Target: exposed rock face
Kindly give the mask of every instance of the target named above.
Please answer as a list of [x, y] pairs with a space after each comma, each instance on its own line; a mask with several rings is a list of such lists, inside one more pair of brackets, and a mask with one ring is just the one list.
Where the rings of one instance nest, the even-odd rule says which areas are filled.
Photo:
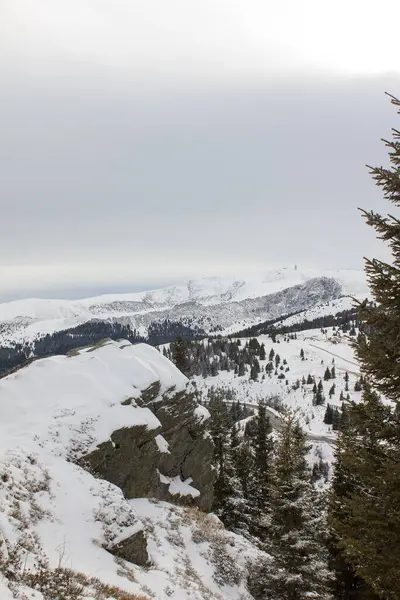
[[[160, 422], [160, 428], [149, 430], [144, 426], [129, 427], [117, 430], [111, 436], [111, 440], [100, 444], [98, 448], [78, 461], [103, 478], [121, 488], [127, 498], [139, 498], [148, 497], [185, 504], [195, 504], [205, 511], [211, 510], [213, 498], [213, 487], [214, 475], [211, 464], [213, 451], [212, 441], [205, 429], [204, 414], [193, 395], [184, 391], [176, 392], [172, 389], [160, 396], [160, 384], [156, 382], [142, 392], [141, 398], [135, 398], [136, 405], [149, 408], [156, 416]], [[193, 494], [170, 490], [168, 478], [189, 481]], [[126, 411], [132, 409], [127, 405]]]
[[136, 533], [124, 540], [108, 549], [110, 553], [129, 562], [133, 563], [140, 566], [146, 566], [151, 562], [147, 550], [147, 539], [142, 529]]
[[213, 488], [214, 474], [212, 468], [213, 444], [211, 438], [206, 432], [203, 420], [198, 412], [198, 405], [194, 395], [181, 392], [176, 394], [172, 393], [165, 395], [161, 401], [156, 398], [148, 400], [145, 405], [152, 410], [162, 424], [161, 434], [169, 444], [169, 453], [162, 453], [159, 468], [161, 473], [170, 477], [180, 476], [183, 480], [193, 479], [193, 487], [200, 491], [200, 496], [196, 499], [196, 503], [202, 510], [207, 511], [211, 510], [213, 498]]
[[157, 471], [160, 460], [160, 453], [154, 437], [160, 430], [149, 430], [144, 426], [135, 426], [115, 431], [111, 436], [111, 440], [100, 444], [96, 450], [82, 458], [79, 462], [82, 466], [89, 466], [91, 470], [105, 479], [121, 488], [127, 498], [148, 497], [158, 497], [158, 491], [160, 483]]

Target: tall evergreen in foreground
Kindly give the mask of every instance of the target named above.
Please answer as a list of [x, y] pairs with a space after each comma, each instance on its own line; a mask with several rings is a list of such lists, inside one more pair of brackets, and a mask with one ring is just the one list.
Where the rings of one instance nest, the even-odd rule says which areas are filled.
[[[360, 315], [365, 324], [366, 336], [360, 336], [354, 346], [366, 379], [361, 402], [357, 405], [351, 402], [346, 409], [346, 422], [339, 437], [336, 469], [330, 505], [330, 520], [334, 542], [333, 556], [337, 578], [337, 598], [380, 598], [384, 600], [398, 600], [400, 596], [400, 220], [391, 214], [385, 217], [371, 211], [363, 211], [366, 222], [376, 230], [378, 238], [387, 241], [393, 256], [391, 264], [375, 259], [366, 261], [366, 272], [375, 303], [361, 303]], [[384, 192], [384, 197], [396, 206], [400, 206], [400, 132], [394, 128], [392, 141], [384, 141], [389, 150], [390, 168], [371, 168], [371, 175]], [[400, 107], [399, 100], [391, 98], [393, 105]], [[382, 394], [384, 401], [377, 394]]]

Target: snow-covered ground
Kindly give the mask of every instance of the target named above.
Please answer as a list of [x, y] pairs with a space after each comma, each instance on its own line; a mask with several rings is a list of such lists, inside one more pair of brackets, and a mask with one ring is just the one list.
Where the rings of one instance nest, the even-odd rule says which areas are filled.
[[[277, 335], [275, 344], [269, 336], [257, 336], [258, 341], [265, 344], [267, 359], [259, 362], [262, 369], [257, 381], [250, 380], [248, 372], [241, 378], [232, 371], [220, 371], [217, 376], [204, 378], [200, 376], [195, 377], [193, 381], [195, 388], [205, 395], [210, 387], [223, 388], [236, 391], [236, 399], [255, 407], [258, 405], [259, 400], [271, 396], [278, 396], [286, 406], [296, 413], [302, 426], [307, 433], [315, 452], [320, 449], [325, 460], [333, 461], [333, 447], [336, 435], [331, 426], [323, 422], [327, 403], [341, 407], [340, 392], [356, 401], [360, 399], [362, 393], [353, 391], [355, 384], [360, 375], [359, 368], [351, 344], [352, 337], [341, 334], [341, 338], [333, 336], [333, 328], [328, 328], [326, 335], [317, 329], [298, 332], [296, 341], [287, 336]], [[317, 384], [321, 379], [324, 388], [325, 404], [321, 406], [313, 406], [313, 384], [302, 384], [303, 376], [306, 381], [309, 374], [314, 377]], [[286, 379], [279, 379], [273, 372], [270, 378], [264, 371], [271, 349], [280, 356], [283, 372], [278, 367], [278, 374], [284, 373]], [[325, 381], [324, 376], [327, 366], [330, 370], [334, 365], [337, 378]], [[335, 384], [335, 394], [330, 399], [329, 392], [331, 385]], [[349, 391], [345, 391], [346, 383], [344, 377], [347, 371], [349, 378], [348, 385]], [[250, 338], [241, 338], [243, 346]], [[304, 360], [299, 356], [302, 349], [304, 353]], [[297, 381], [300, 381], [300, 387], [294, 389]], [[276, 421], [272, 416], [271, 423]], [[289, 371], [284, 371], [289, 366]], [[283, 365], [285, 359], [287, 364]]]
[[[245, 600], [250, 597], [244, 587], [246, 562], [256, 551], [243, 539], [225, 531], [214, 517], [205, 515], [193, 508], [185, 508], [147, 499], [127, 500], [117, 486], [95, 477], [73, 462], [109, 438], [112, 432], [123, 427], [141, 425], [155, 431], [161, 423], [149, 409], [138, 407], [134, 399], [154, 382], [160, 381], [160, 394], [175, 386], [175, 391], [185, 390], [187, 379], [155, 349], [143, 344], [133, 346], [126, 341], [108, 342], [64, 356], [57, 356], [39, 360], [0, 381], [0, 557], [9, 549], [20, 548], [24, 570], [31, 568], [38, 556], [46, 556], [52, 568], [59, 566], [77, 571], [146, 598], [182, 600], [222, 599]], [[107, 549], [142, 530], [146, 532], [151, 566], [143, 568], [114, 557]], [[169, 482], [175, 492], [196, 496], [199, 492], [190, 485], [191, 481], [180, 481], [177, 476]], [[0, 599], [12, 600], [5, 581], [0, 574]], [[157, 444], [161, 451], [168, 451], [167, 441], [158, 433]], [[42, 600], [39, 593], [25, 590], [26, 599]], [[200, 408], [196, 414], [200, 420], [204, 418], [205, 410]]]

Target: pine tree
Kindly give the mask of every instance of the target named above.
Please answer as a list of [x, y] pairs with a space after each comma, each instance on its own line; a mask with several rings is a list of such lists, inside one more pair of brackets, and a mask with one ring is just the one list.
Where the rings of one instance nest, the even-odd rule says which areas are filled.
[[300, 356], [301, 360], [305, 360], [305, 357], [303, 347], [300, 351]]
[[250, 378], [251, 380], [256, 381], [258, 378], [258, 372], [256, 364], [254, 364], [251, 366], [250, 373]]
[[349, 375], [347, 371], [346, 372], [344, 377], [345, 383], [345, 391], [349, 391]]
[[[360, 306], [360, 315], [367, 335], [359, 336], [355, 342], [356, 353], [365, 376], [362, 400], [359, 404], [350, 403], [344, 413], [345, 421], [339, 436], [334, 488], [330, 504], [330, 520], [335, 541], [335, 550], [341, 561], [369, 586], [378, 597], [385, 600], [394, 600], [400, 598], [400, 345], [400, 221], [394, 216], [383, 217], [372, 211], [362, 211], [367, 223], [375, 229], [379, 238], [388, 243], [393, 256], [391, 265], [376, 259], [366, 261], [366, 271], [374, 302], [363, 301]], [[400, 132], [393, 129], [393, 140], [384, 143], [389, 147], [390, 168], [372, 168], [371, 172], [378, 186], [383, 188], [385, 198], [400, 207]], [[348, 488], [338, 490], [337, 484], [343, 470]], [[399, 108], [400, 102], [392, 97], [392, 103]], [[379, 398], [378, 393], [384, 394], [385, 403]]]
[[271, 522], [269, 535], [271, 536], [272, 546], [266, 549], [272, 553], [274, 560], [264, 575], [264, 597], [276, 600], [303, 600], [313, 597], [321, 599], [330, 598], [327, 589], [328, 572], [326, 564], [327, 554], [320, 536], [322, 525], [322, 512], [318, 502], [317, 493], [312, 485], [310, 471], [305, 458], [309, 448], [306, 443], [306, 437], [293, 416], [289, 414], [279, 435], [277, 454], [272, 477], [271, 498]]
[[324, 380], [327, 381], [331, 379], [331, 372], [329, 368], [330, 367], [326, 367], [326, 369], [324, 375]]
[[190, 366], [188, 348], [187, 343], [183, 337], [184, 336], [178, 336], [173, 343], [171, 341], [171, 352], [172, 360], [176, 366], [181, 372], [187, 376], [191, 375], [190, 374]]
[[351, 524], [350, 517], [349, 504], [354, 496], [359, 483], [356, 481], [349, 457], [351, 453], [359, 450], [353, 445], [363, 443], [358, 437], [354, 427], [355, 423], [350, 423], [351, 413], [351, 407], [343, 407], [343, 417], [338, 425], [340, 432], [335, 453], [336, 460], [329, 506], [329, 521], [331, 525], [331, 532], [328, 544], [330, 555], [329, 565], [335, 576], [333, 587], [334, 597], [346, 600], [377, 600], [378, 596], [374, 594], [371, 588], [356, 571], [356, 567], [352, 565], [342, 546], [344, 537], [343, 532], [344, 523], [347, 527]]
[[214, 501], [214, 509], [222, 519], [226, 511], [226, 504], [233, 495], [231, 480], [232, 475], [231, 468], [229, 450], [229, 435], [232, 425], [227, 406], [221, 394], [217, 392], [212, 394], [208, 407], [211, 416], [209, 428], [214, 444], [214, 463], [216, 471], [216, 475]]
[[265, 361], [266, 359], [266, 352], [264, 343], [262, 343], [260, 347], [260, 352], [259, 357], [261, 361]]
[[325, 411], [324, 420], [323, 420], [325, 424], [332, 425], [333, 421], [333, 408], [332, 406], [328, 404]]
[[272, 431], [270, 420], [268, 416], [265, 401], [260, 400], [254, 420], [255, 426], [255, 434], [253, 438], [254, 458], [254, 464], [253, 485], [255, 489], [256, 502], [260, 508], [264, 508], [269, 499], [270, 489], [270, 477], [272, 457], [274, 446], [273, 440], [270, 435]]

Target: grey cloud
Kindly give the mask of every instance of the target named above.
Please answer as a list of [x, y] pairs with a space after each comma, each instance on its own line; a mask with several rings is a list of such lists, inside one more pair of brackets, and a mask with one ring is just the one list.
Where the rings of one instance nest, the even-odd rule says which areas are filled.
[[383, 251], [358, 215], [357, 206], [374, 207], [383, 212], [389, 209], [369, 178], [364, 163], [386, 163], [386, 152], [379, 139], [390, 135], [390, 128], [396, 124], [396, 114], [382, 92], [400, 93], [400, 78], [393, 77], [346, 79], [297, 78], [286, 83], [275, 80], [263, 85], [186, 86], [184, 79], [172, 89], [161, 87], [152, 89], [92, 75], [81, 79], [61, 73], [47, 80], [12, 78], [9, 73], [0, 105], [0, 203], [2, 226], [0, 241], [0, 265], [21, 264], [50, 264], [62, 270], [64, 263], [108, 264], [98, 285], [108, 286], [112, 279], [112, 264], [127, 264], [127, 287], [141, 281], [139, 271], [145, 272], [147, 262], [153, 281], [169, 281], [194, 271], [214, 273], [216, 263], [230, 272], [237, 266], [300, 264], [324, 268], [362, 266], [362, 256]]

